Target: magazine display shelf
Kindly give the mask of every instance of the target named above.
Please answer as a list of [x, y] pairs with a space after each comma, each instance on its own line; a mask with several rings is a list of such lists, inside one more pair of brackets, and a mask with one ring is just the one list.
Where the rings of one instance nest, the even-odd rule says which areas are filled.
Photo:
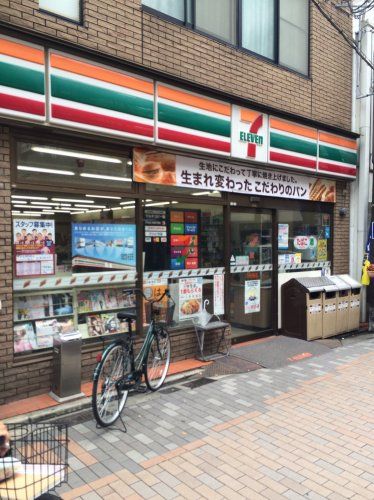
[[[16, 354], [50, 348], [53, 344], [53, 336], [57, 333], [73, 331], [80, 331], [83, 339], [119, 333], [126, 331], [127, 325], [119, 324], [115, 312], [134, 305], [123, 298], [122, 289], [133, 287], [136, 276], [136, 272], [128, 272], [110, 273], [104, 272], [55, 277], [53, 279], [57, 286], [52, 288], [53, 281], [49, 277], [50, 283], [42, 283], [46, 286], [37, 286], [40, 279], [24, 280], [15, 280], [14, 303], [14, 350]], [[66, 286], [67, 281], [74, 281], [70, 288]], [[86, 301], [82, 304], [82, 296]]]

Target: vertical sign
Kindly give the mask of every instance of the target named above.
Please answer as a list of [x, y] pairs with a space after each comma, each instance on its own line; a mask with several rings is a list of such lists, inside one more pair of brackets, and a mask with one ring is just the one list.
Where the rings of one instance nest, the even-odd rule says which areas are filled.
[[225, 314], [224, 313], [224, 277], [223, 273], [218, 275], [214, 275], [214, 314], [219, 315]]
[[202, 277], [197, 277], [193, 278], [184, 278], [179, 280], [179, 319], [181, 320], [190, 319], [197, 316], [201, 313], [202, 309], [202, 293], [203, 281]]
[[245, 314], [254, 313], [260, 311], [260, 294], [261, 290], [260, 285], [260, 280], [250, 280], [245, 282], [245, 291], [244, 304]]

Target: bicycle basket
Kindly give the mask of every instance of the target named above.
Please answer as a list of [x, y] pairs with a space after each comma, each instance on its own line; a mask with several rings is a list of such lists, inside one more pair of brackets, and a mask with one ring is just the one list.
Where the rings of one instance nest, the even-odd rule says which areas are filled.
[[173, 319], [175, 307], [175, 303], [171, 298], [165, 297], [162, 301], [158, 302], [150, 302], [146, 303], [146, 312], [147, 318], [154, 319], [157, 323], [161, 323], [167, 326], [173, 324]]
[[32, 500], [46, 492], [53, 490], [63, 482], [67, 482], [68, 458], [68, 447], [67, 424], [56, 424], [37, 423], [33, 424], [7, 424], [11, 439], [9, 456], [5, 458], [0, 458], [0, 478], [4, 480], [0, 481], [0, 499], [5, 500]]

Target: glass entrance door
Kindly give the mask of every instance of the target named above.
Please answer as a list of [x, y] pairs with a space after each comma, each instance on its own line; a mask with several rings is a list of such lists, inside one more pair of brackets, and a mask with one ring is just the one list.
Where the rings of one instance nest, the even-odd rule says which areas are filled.
[[271, 329], [273, 328], [273, 269], [272, 260], [273, 256], [272, 239], [273, 233], [272, 214], [270, 210], [244, 209], [233, 209], [231, 213], [231, 243], [230, 276], [230, 304], [229, 313], [232, 330], [233, 341], [241, 340]]

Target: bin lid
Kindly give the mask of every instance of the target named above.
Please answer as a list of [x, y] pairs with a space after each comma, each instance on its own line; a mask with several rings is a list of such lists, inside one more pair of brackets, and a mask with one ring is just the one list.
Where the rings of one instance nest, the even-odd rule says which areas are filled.
[[58, 335], [60, 342], [68, 342], [68, 341], [81, 339], [82, 336], [80, 332], [78, 331], [73, 331], [75, 332], [61, 333]]
[[339, 276], [329, 276], [329, 279], [337, 286], [339, 291], [350, 290], [351, 288], [351, 286]]
[[342, 274], [344, 275], [338, 275], [338, 277], [348, 284], [350, 287], [351, 288], [355, 289], [360, 288], [362, 287], [361, 283], [360, 283], [347, 274]]
[[[305, 277], [295, 278], [297, 282], [298, 282], [311, 293], [312, 292], [329, 291], [336, 291], [338, 290], [335, 284], [331, 281], [325, 275], [320, 277]], [[326, 291], [326, 287], [333, 287], [333, 290], [327, 290]]]

